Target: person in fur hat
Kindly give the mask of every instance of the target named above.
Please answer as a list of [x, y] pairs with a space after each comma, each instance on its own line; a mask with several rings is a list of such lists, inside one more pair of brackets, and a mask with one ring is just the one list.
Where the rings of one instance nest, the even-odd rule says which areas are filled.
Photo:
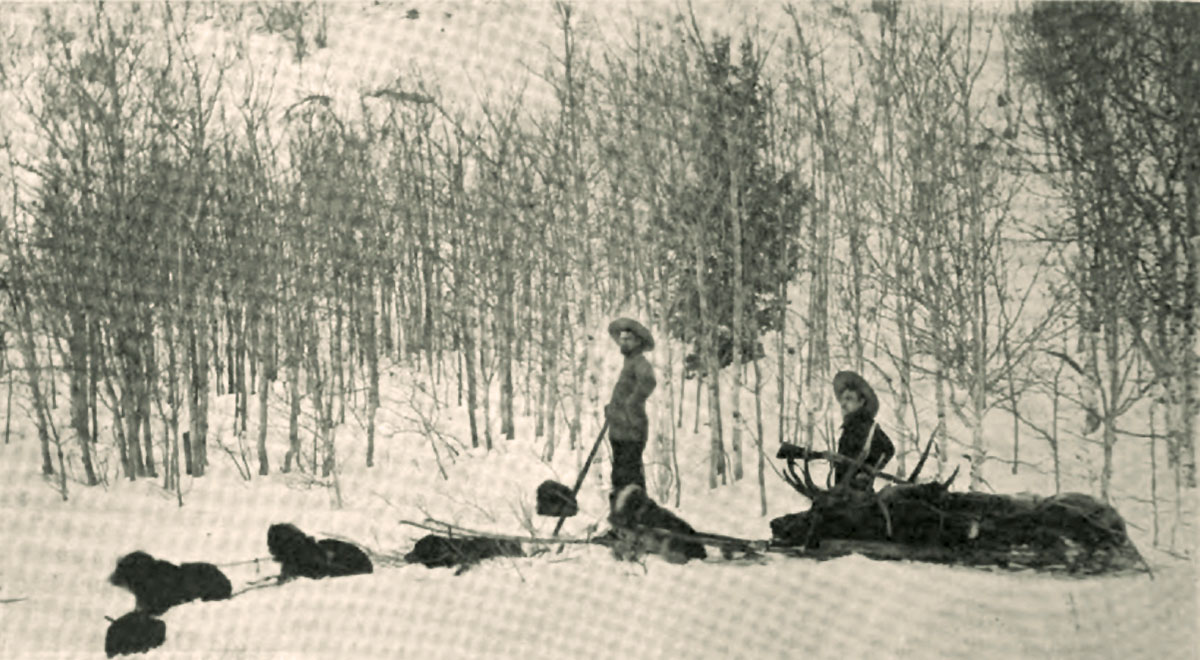
[[633, 319], [619, 317], [609, 325], [608, 331], [624, 356], [624, 363], [605, 411], [608, 422], [608, 433], [612, 448], [612, 488], [614, 494], [626, 485], [635, 484], [645, 490], [646, 486], [642, 455], [648, 440], [648, 419], [645, 407], [646, 400], [657, 386], [654, 371], [644, 354], [655, 346], [653, 337], [647, 328]]
[[[843, 371], [835, 375], [833, 382], [834, 390], [843, 414], [842, 432], [837, 445], [837, 453], [845, 457], [863, 461], [866, 466], [879, 470], [894, 456], [895, 449], [891, 440], [875, 421], [879, 408], [879, 401], [872, 387], [857, 372]], [[871, 490], [874, 479], [868, 473], [858, 470], [855, 465], [839, 461], [834, 464], [834, 484], [840, 483], [852, 473], [850, 486], [859, 490]]]

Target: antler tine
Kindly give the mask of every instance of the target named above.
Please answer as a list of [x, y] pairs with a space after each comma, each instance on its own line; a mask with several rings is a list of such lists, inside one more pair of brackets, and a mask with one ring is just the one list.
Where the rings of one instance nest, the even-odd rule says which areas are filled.
[[808, 459], [806, 457], [804, 467], [802, 471], [804, 476], [803, 480], [796, 474], [794, 458], [788, 457], [786, 467], [784, 474], [785, 480], [796, 490], [808, 499], [813, 500], [818, 497], [821, 491], [813, 482], [807, 468]]
[[951, 475], [946, 481], [939, 484], [940, 490], [947, 490], [956, 477], [959, 472], [961, 466], [956, 466], [955, 469]]
[[805, 494], [805, 488], [799, 477], [795, 474], [794, 462], [792, 459], [788, 459], [786, 463], [785, 468], [782, 475], [786, 482], [796, 490], [802, 494]]
[[924, 465], [928, 457], [930, 451], [933, 445], [936, 432], [936, 429], [935, 432], [931, 434], [929, 439], [918, 463], [914, 469], [913, 473], [908, 477], [908, 483], [915, 483], [916, 479]]
[[817, 486], [811, 476], [809, 465], [811, 459], [810, 455], [806, 454], [802, 471], [806, 485], [814, 495], [809, 499], [815, 499], [815, 496], [825, 492]]

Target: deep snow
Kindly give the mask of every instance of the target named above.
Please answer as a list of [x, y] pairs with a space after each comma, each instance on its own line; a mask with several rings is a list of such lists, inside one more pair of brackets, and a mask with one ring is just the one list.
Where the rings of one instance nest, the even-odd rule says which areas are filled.
[[[116, 617], [132, 607], [132, 597], [104, 581], [120, 555], [138, 548], [174, 561], [211, 561], [224, 566], [237, 588], [277, 570], [266, 554], [266, 528], [273, 521], [293, 521], [311, 534], [348, 537], [380, 555], [373, 575], [318, 581], [303, 580], [241, 594], [231, 601], [187, 604], [166, 613], [167, 642], [152, 657], [252, 658], [333, 657], [559, 658], [570, 657], [731, 657], [1078, 658], [1195, 657], [1195, 573], [1190, 563], [1141, 546], [1155, 569], [1155, 580], [1143, 575], [1079, 578], [1022, 572], [993, 572], [906, 562], [878, 562], [855, 556], [825, 562], [777, 557], [762, 565], [727, 564], [715, 559], [677, 567], [652, 556], [642, 564], [617, 562], [603, 548], [567, 545], [562, 554], [488, 561], [462, 574], [392, 561], [425, 532], [398, 522], [432, 518], [503, 533], [549, 535], [555, 520], [531, 515], [535, 485], [548, 477], [570, 482], [586, 448], [561, 452], [552, 466], [541, 461], [529, 419], [519, 419], [516, 441], [501, 441], [491, 453], [469, 449], [446, 465], [448, 480], [440, 478], [428, 440], [402, 418], [413, 378], [395, 367], [380, 414], [379, 465], [362, 468], [362, 431], [351, 424], [339, 430], [344, 508], [337, 510], [331, 490], [291, 474], [241, 481], [228, 458], [211, 446], [212, 473], [202, 479], [185, 478], [183, 508], [152, 480], [113, 480], [106, 489], [72, 484], [67, 503], [38, 473], [36, 435], [25, 417], [14, 418], [12, 443], [1, 448], [0, 526], [8, 543], [0, 561], [0, 598], [28, 598], [0, 606], [0, 657], [101, 657], [106, 615]], [[770, 535], [753, 479], [710, 493], [703, 482], [703, 442], [681, 442], [685, 484], [682, 515], [700, 529], [763, 538]], [[603, 452], [581, 492], [582, 512], [566, 524], [562, 535], [575, 538], [603, 519], [608, 469]], [[804, 508], [804, 502], [774, 475], [768, 475], [770, 516]], [[272, 400], [271, 460], [279, 467], [286, 427], [285, 404], [276, 394]], [[215, 400], [214, 430], [230, 444], [232, 400]], [[443, 408], [443, 428], [453, 438], [466, 439], [461, 410]]]
[[[568, 545], [562, 554], [486, 562], [462, 575], [379, 560], [374, 575], [295, 583], [245, 593], [228, 602], [187, 604], [166, 613], [167, 641], [152, 657], [247, 658], [339, 657], [558, 658], [658, 657], [1152, 658], [1196, 658], [1196, 573], [1192, 562], [1152, 549], [1146, 445], [1130, 441], [1117, 446], [1116, 506], [1131, 523], [1131, 534], [1155, 570], [1155, 580], [1143, 575], [1083, 579], [869, 560], [856, 556], [825, 562], [777, 558], [764, 565], [731, 565], [713, 561], [676, 566], [650, 556], [643, 565], [615, 561], [601, 548]], [[275, 572], [264, 541], [270, 522], [292, 521], [311, 534], [343, 536], [384, 555], [401, 556], [424, 532], [397, 522], [433, 518], [508, 534], [549, 534], [555, 520], [532, 515], [534, 487], [548, 477], [571, 483], [599, 425], [589, 402], [580, 447], [544, 464], [530, 418], [517, 419], [517, 441], [501, 440], [492, 452], [461, 447], [468, 440], [465, 411], [443, 403], [435, 420], [460, 455], [437, 443], [448, 478], [441, 478], [429, 438], [411, 418], [411, 400], [429, 415], [433, 405], [413, 387], [421, 378], [400, 365], [387, 371], [375, 469], [363, 468], [364, 431], [351, 417], [338, 430], [340, 509], [330, 488], [299, 475], [280, 475], [288, 419], [281, 389], [270, 400], [271, 476], [243, 481], [215, 442], [234, 446], [230, 398], [214, 398], [210, 474], [201, 480], [184, 479], [183, 508], [153, 480], [119, 480], [112, 449], [104, 451], [109, 485], [90, 489], [73, 482], [66, 503], [40, 474], [37, 440], [21, 390], [13, 402], [11, 443], [0, 447], [0, 600], [25, 598], [0, 605], [0, 658], [101, 658], [107, 616], [117, 617], [132, 606], [133, 597], [105, 582], [119, 556], [139, 548], [173, 561], [209, 561], [224, 565], [237, 587]], [[547, 4], [412, 2], [401, 8], [363, 3], [331, 17], [331, 48], [316, 52], [303, 72], [290, 65], [286, 48], [265, 34], [251, 37], [252, 61], [279, 61], [279, 103], [314, 89], [326, 90], [353, 106], [359, 88], [391, 82], [397, 68], [414, 63], [466, 103], [511, 90], [529, 71], [515, 60], [534, 58], [537, 43], [555, 37]], [[807, 504], [768, 470], [768, 517], [760, 517], [752, 451], [747, 451], [747, 480], [709, 492], [706, 483], [707, 427], [692, 435], [694, 397], [689, 383], [678, 441], [683, 482], [681, 515], [702, 530], [759, 538], [769, 535], [767, 520]], [[1026, 434], [1022, 459], [1036, 466], [1013, 476], [1001, 461], [988, 463], [988, 480], [998, 492], [1052, 492], [1046, 444]], [[562, 535], [575, 537], [604, 524], [608, 466], [603, 451], [581, 492], [582, 513], [566, 522]], [[1064, 454], [1064, 490], [1095, 491], [1096, 451], [1075, 443]], [[594, 365], [602, 397], [617, 374], [617, 360], [602, 328], [595, 328]], [[989, 450], [1000, 457], [1010, 444], [1008, 420], [1000, 414], [988, 426]], [[515, 33], [525, 40], [500, 52], [460, 47], [462, 43], [501, 42]], [[650, 406], [666, 407], [662, 349], [651, 356], [661, 380]], [[767, 403], [766, 452], [774, 455], [777, 412]], [[733, 2], [696, 3], [702, 19], [726, 12]], [[924, 429], [931, 428], [932, 394], [917, 391]], [[881, 388], [882, 420], [890, 434], [894, 399]], [[1045, 420], [1050, 404], [1034, 396], [1024, 413]], [[201, 25], [196, 39], [218, 42], [221, 35], [212, 25]], [[1163, 529], [1169, 524], [1166, 471], [1162, 471]], [[1180, 550], [1193, 549], [1194, 526], [1182, 530]], [[249, 438], [255, 436], [256, 400], [251, 401]], [[774, 359], [763, 360], [764, 379], [772, 381]], [[409, 5], [420, 10], [421, 20], [402, 19]], [[837, 423], [833, 411], [819, 410], [821, 422]], [[763, 392], [764, 402], [774, 402], [773, 385]], [[65, 408], [55, 422], [67, 429]], [[964, 430], [952, 420], [952, 436]]]

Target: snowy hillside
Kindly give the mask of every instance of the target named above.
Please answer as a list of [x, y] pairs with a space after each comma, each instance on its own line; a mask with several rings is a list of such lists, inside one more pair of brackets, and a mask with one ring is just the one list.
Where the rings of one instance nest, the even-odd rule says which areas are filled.
[[[1195, 657], [1195, 576], [1191, 565], [1142, 547], [1155, 568], [1154, 580], [1142, 575], [1082, 579], [1021, 572], [988, 572], [907, 562], [876, 562], [856, 556], [824, 562], [776, 557], [764, 565], [725, 564], [718, 559], [678, 566], [650, 556], [643, 565], [616, 562], [601, 548], [568, 545], [562, 555], [490, 560], [456, 578], [451, 571], [379, 560], [374, 575], [300, 582], [245, 593], [228, 602], [191, 603], [165, 614], [167, 643], [151, 657], [447, 657], [502, 658], [807, 657], [1002, 658]], [[343, 430], [342, 509], [334, 508], [332, 490], [280, 474], [244, 482], [223, 455], [205, 479], [185, 481], [183, 508], [151, 481], [114, 481], [106, 488], [75, 488], [68, 503], [27, 466], [37, 462], [30, 426], [16, 422], [11, 443], [0, 450], [6, 486], [0, 490], [0, 513], [9, 548], [0, 564], [0, 598], [26, 598], [4, 605], [0, 653], [5, 657], [99, 658], [107, 616], [124, 613], [133, 599], [104, 581], [119, 556], [137, 548], [174, 561], [209, 561], [224, 567], [237, 588], [279, 570], [266, 554], [266, 529], [272, 522], [291, 521], [311, 533], [349, 538], [382, 555], [403, 555], [424, 532], [398, 522], [431, 518], [502, 533], [548, 535], [555, 519], [532, 516], [532, 491], [545, 477], [570, 481], [581, 452], [565, 452], [553, 466], [543, 464], [524, 424], [517, 438], [492, 452], [464, 451], [446, 464], [448, 479], [440, 478], [430, 445], [402, 417], [409, 392], [399, 377], [389, 386], [378, 466], [368, 471], [350, 458], [362, 444], [352, 425]], [[699, 528], [763, 539], [769, 535], [752, 482], [706, 493], [702, 465], [686, 483], [682, 514]], [[604, 517], [607, 464], [595, 465], [580, 497], [583, 511], [566, 524], [562, 535], [575, 538]], [[804, 508], [803, 500], [771, 475], [772, 515]], [[448, 437], [463, 437], [457, 409], [443, 410]], [[702, 463], [702, 453], [691, 448], [680, 463]], [[281, 457], [286, 446], [277, 441], [272, 458]]]
[[[366, 422], [351, 409], [335, 431], [339, 469], [330, 479], [278, 471], [288, 447], [288, 397], [283, 383], [270, 393], [267, 436], [272, 473], [260, 478], [254, 456], [259, 403], [251, 396], [246, 437], [234, 433], [234, 397], [212, 395], [209, 426], [209, 472], [201, 479], [184, 475], [180, 494], [162, 488], [162, 479], [124, 480], [114, 445], [101, 441], [94, 458], [104, 484], [91, 488], [78, 481], [80, 455], [74, 442], [63, 445], [72, 478], [65, 502], [56, 478], [42, 476], [32, 402], [20, 375], [0, 385], [0, 401], [9, 400], [0, 464], [0, 658], [100, 658], [108, 621], [131, 609], [134, 598], [106, 581], [120, 556], [139, 549], [173, 562], [204, 561], [218, 564], [238, 588], [279, 571], [267, 554], [266, 531], [273, 522], [292, 522], [310, 534], [348, 539], [371, 551], [376, 573], [251, 590], [225, 602], [190, 602], [166, 613], [167, 639], [149, 658], [1065, 658], [1195, 658], [1199, 648], [1193, 495], [1185, 495], [1183, 523], [1169, 552], [1170, 505], [1155, 518], [1145, 494], [1153, 477], [1166, 492], [1166, 468], [1152, 475], [1145, 443], [1118, 444], [1112, 500], [1154, 573], [1084, 578], [1022, 571], [986, 571], [852, 556], [824, 562], [772, 556], [765, 563], [739, 564], [713, 558], [680, 566], [650, 555], [643, 563], [619, 562], [599, 546], [573, 545], [534, 557], [488, 560], [462, 574], [403, 563], [402, 557], [426, 531], [402, 524], [430, 519], [502, 534], [549, 537], [556, 520], [534, 514], [534, 488], [548, 478], [571, 485], [600, 427], [600, 406], [586, 402], [579, 447], [568, 451], [561, 417], [554, 461], [545, 462], [522, 381], [516, 389], [515, 441], [504, 440], [492, 410], [493, 449], [472, 448], [466, 408], [458, 402], [454, 358], [448, 358], [436, 383], [426, 365], [384, 362], [374, 467], [365, 468]], [[256, 75], [282, 109], [310, 94], [326, 94], [353, 113], [363, 93], [419, 73], [448, 105], [466, 109], [524, 87], [527, 105], [556, 103], [538, 74], [558, 45], [550, 2], [413, 0], [412, 2], [329, 3], [327, 44], [298, 65], [280, 35], [253, 32], [228, 83], [235, 91]], [[649, 357], [661, 385], [649, 401], [653, 434], [671, 435], [667, 419], [675, 419], [681, 489], [679, 514], [700, 530], [758, 539], [770, 537], [769, 519], [809, 505], [776, 474], [779, 420], [796, 430], [795, 410], [776, 410], [777, 335], [763, 336], [762, 389], [767, 514], [760, 514], [753, 393], [742, 391], [746, 479], [709, 490], [709, 432], [691, 380], [680, 381], [680, 356], [688, 350], [652, 324], [659, 346]], [[1011, 453], [1012, 417], [993, 411], [986, 426], [987, 484], [997, 493], [1054, 493], [1048, 444], [1026, 431], [1017, 474], [1003, 458]], [[631, 11], [648, 21], [674, 22], [685, 5], [667, 1], [580, 4], [583, 35], [618, 39]], [[607, 528], [610, 452], [603, 447], [579, 495], [581, 513], [567, 521], [560, 535], [577, 539]], [[693, 3], [702, 27], [747, 25], [776, 31], [791, 21], [777, 6], [712, 0]], [[621, 364], [602, 319], [579, 333], [591, 338], [588, 371], [601, 398], [611, 390]], [[1062, 491], [1096, 492], [1099, 447], [1079, 442], [1063, 454]], [[229, 5], [196, 22], [192, 39], [212, 52], [230, 53], [238, 29]], [[816, 408], [821, 445], [841, 420], [826, 382], [806, 403]], [[29, 28], [40, 6], [0, 7], [6, 36]], [[935, 425], [932, 384], [921, 382], [914, 390], [923, 439]], [[897, 393], [872, 372], [882, 403], [881, 424], [893, 435]], [[66, 435], [70, 426], [66, 378], [59, 373], [53, 425]], [[966, 424], [952, 417], [948, 436], [962, 440], [945, 469], [966, 468]], [[653, 444], [645, 451], [651, 491], [667, 489], [655, 466], [667, 460]], [[1050, 418], [1050, 398], [1033, 391], [1021, 403], [1025, 415]], [[1082, 411], [1069, 405], [1059, 416], [1078, 435]], [[673, 368], [676, 406], [670, 413], [664, 374]], [[790, 300], [793, 320], [806, 313], [806, 291]], [[731, 373], [724, 373], [722, 410], [731, 410]], [[849, 351], [833, 347], [833, 371], [846, 367]], [[1134, 408], [1126, 417], [1149, 428], [1148, 408]], [[15, 100], [0, 97], [0, 115], [14, 116]], [[111, 438], [113, 421], [102, 413], [99, 436]], [[1152, 546], [1154, 525], [1162, 525], [1160, 549]], [[493, 407], [501, 394], [494, 378], [489, 392]], [[313, 422], [307, 398], [302, 420]]]

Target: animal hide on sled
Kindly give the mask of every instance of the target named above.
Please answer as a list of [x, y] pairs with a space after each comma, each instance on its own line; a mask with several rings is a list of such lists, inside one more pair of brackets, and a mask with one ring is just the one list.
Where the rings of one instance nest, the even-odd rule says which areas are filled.
[[816, 500], [809, 511], [785, 515], [770, 521], [774, 541], [780, 545], [818, 547], [826, 540], [885, 542], [912, 549], [923, 557], [937, 557], [946, 562], [973, 565], [1017, 565], [1038, 568], [1057, 568], [1092, 573], [1130, 568], [1141, 563], [1141, 557], [1128, 537], [1122, 517], [1111, 507], [1085, 494], [1071, 493], [1045, 497], [950, 492], [934, 484], [890, 486], [877, 494], [847, 491], [834, 498]]

